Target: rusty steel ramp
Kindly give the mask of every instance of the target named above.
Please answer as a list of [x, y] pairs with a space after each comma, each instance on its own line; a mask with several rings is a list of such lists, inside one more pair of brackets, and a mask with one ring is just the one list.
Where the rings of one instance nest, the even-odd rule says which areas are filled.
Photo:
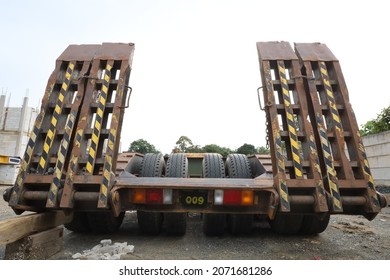
[[[17, 212], [62, 208], [108, 208], [108, 197], [114, 181], [120, 136], [124, 112], [131, 92], [128, 86], [134, 48], [134, 44], [107, 43], [100, 45], [70, 45], [57, 59], [55, 69], [50, 76], [42, 102], [40, 113], [36, 120], [24, 155], [19, 174], [13, 187], [9, 194], [9, 205]], [[85, 202], [90, 204], [81, 204]]]
[[292, 212], [306, 203], [316, 213], [322, 212], [355, 214], [361, 214], [372, 220], [385, 204], [381, 195], [376, 191], [357, 123], [350, 103], [348, 93], [339, 62], [325, 44], [316, 43], [304, 44], [295, 44], [295, 51], [288, 42], [258, 42], [257, 47], [260, 64], [268, 132], [273, 166], [274, 184], [280, 195], [280, 212]]

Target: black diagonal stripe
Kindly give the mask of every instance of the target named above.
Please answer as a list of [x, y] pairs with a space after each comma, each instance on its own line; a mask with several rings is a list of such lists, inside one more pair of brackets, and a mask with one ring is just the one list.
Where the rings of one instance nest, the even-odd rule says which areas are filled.
[[39, 134], [39, 130], [37, 126], [35, 126], [33, 130], [34, 135], [37, 136]]
[[96, 151], [97, 145], [98, 144], [92, 141], [91, 144], [90, 148], [94, 150], [95, 151]]
[[58, 161], [57, 163], [57, 167], [60, 171], [61, 169], [62, 171], [63, 165], [62, 161]]
[[93, 130], [93, 134], [97, 136], [99, 135], [99, 131], [96, 127], [96, 125]]
[[107, 198], [103, 193], [100, 193], [99, 199], [101, 200], [99, 201], [104, 201], [105, 202]]
[[109, 142], [110, 140], [113, 144], [115, 141], [115, 137], [111, 132], [109, 135]]
[[65, 157], [67, 152], [67, 149], [62, 145], [60, 149], [60, 153]]
[[293, 153], [298, 155], [299, 153], [299, 152], [293, 145], [292, 148]]
[[[101, 96], [105, 101], [107, 98], [107, 93], [103, 91], [101, 91]], [[108, 89], [108, 86], [107, 87]]]
[[33, 147], [35, 143], [32, 139], [31, 137], [28, 142], [28, 147], [33, 148]]
[[93, 164], [93, 159], [91, 155], [88, 155], [88, 161], [92, 166]]
[[371, 175], [371, 173], [369, 167], [365, 165], [364, 167], [364, 171], [368, 174]]
[[69, 118], [67, 125], [67, 127], [71, 129], [73, 126], [73, 121], [70, 119]]
[[341, 200], [341, 196], [340, 195], [337, 191], [333, 190], [332, 191], [333, 197], [337, 199], [339, 202]]
[[111, 170], [111, 166], [107, 161], [105, 164], [105, 168], [109, 173]]
[[53, 181], [54, 185], [58, 187], [60, 187], [60, 182], [59, 178], [55, 177], [54, 176]]
[[65, 133], [63, 138], [64, 142], [69, 143], [69, 134], [67, 133]]
[[109, 183], [106, 177], [104, 177], [103, 180], [103, 185], [107, 187], [108, 187], [108, 183]]
[[321, 129], [320, 132], [320, 136], [325, 139], [327, 139], [327, 135], [325, 130]]
[[69, 64], [67, 69], [67, 73], [70, 75], [72, 75], [73, 71], [71, 67], [70, 68], [70, 64]]
[[[324, 83], [324, 88], [329, 92], [333, 93], [333, 89], [327, 84]], [[331, 100], [333, 100], [332, 102], [334, 103], [333, 101], [335, 100], [332, 98], [334, 97], [332, 97], [327, 93], [328, 98]]]
[[30, 158], [29, 154], [27, 153], [26, 152], [24, 156], [24, 160], [27, 164], [29, 162]]
[[101, 123], [102, 123], [102, 117], [101, 116], [97, 114], [96, 117], [96, 122]]
[[81, 141], [81, 134], [77, 133], [76, 138], [76, 140], [79, 144]]
[[324, 156], [325, 164], [333, 169], [332, 166], [332, 161], [325, 157]]
[[[103, 103], [99, 102], [98, 107], [102, 112], [104, 111], [104, 107], [105, 107]], [[97, 115], [98, 115], [98, 114], [97, 113]]]
[[51, 191], [49, 191], [49, 200], [53, 202], [54, 202], [55, 198], [55, 194]]
[[374, 189], [374, 184], [371, 183], [373, 182], [368, 181], [368, 186], [370, 189]]
[[326, 152], [330, 155], [331, 155], [331, 151], [329, 146], [324, 144], [323, 145], [323, 150]]

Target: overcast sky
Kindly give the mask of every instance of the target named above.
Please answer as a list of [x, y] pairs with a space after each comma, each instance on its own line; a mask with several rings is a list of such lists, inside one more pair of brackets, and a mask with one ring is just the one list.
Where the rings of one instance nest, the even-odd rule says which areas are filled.
[[349, 91], [351, 102], [360, 125], [377, 116], [381, 109], [390, 105], [390, 96], [387, 73], [390, 60], [388, 43], [390, 19], [386, 1], [301, 1], [282, 0], [278, 1], [214, 0], [187, 1], [183, 0], [149, 1], [100, 0], [88, 1], [75, 0], [61, 1], [26, 1], [14, 0], [0, 2], [0, 32], [1, 36], [0, 53], [0, 89], [11, 97], [10, 106], [21, 106], [27, 88], [31, 106], [38, 107], [46, 86], [48, 77], [54, 69], [56, 59], [69, 44], [93, 44], [105, 42], [135, 43], [135, 51], [130, 83], [133, 89], [130, 108], [126, 111], [122, 134], [122, 150], [126, 150], [132, 141], [142, 138], [153, 144], [164, 153], [169, 153], [181, 135], [185, 135], [201, 146], [214, 143], [234, 149], [245, 143], [261, 146], [265, 144], [265, 116], [258, 106], [256, 90], [261, 84], [256, 45], [258, 41], [317, 42], [326, 43], [340, 61]]

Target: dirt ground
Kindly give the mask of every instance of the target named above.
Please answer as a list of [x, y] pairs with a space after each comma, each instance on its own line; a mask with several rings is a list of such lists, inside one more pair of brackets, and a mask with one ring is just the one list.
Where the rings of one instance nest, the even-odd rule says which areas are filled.
[[[271, 231], [267, 223], [263, 221], [258, 221], [250, 235], [236, 237], [227, 233], [221, 237], [208, 237], [203, 235], [201, 215], [190, 213], [188, 217], [187, 234], [182, 237], [173, 237], [163, 233], [157, 236], [148, 236], [142, 235], [138, 232], [136, 212], [127, 212], [124, 222], [117, 233], [109, 235], [78, 234], [65, 230], [64, 239], [64, 250], [52, 257], [51, 259], [64, 260], [72, 259], [72, 255], [91, 249], [103, 239], [110, 239], [114, 242], [125, 242], [135, 246], [135, 252], [124, 257], [128, 259], [201, 259], [205, 260], [216, 259], [223, 259], [236, 260], [240, 259], [289, 260], [311, 260], [315, 259], [336, 260], [390, 260], [390, 207], [385, 207], [372, 222], [361, 216], [333, 215], [326, 231], [316, 236], [283, 236], [277, 235]], [[0, 220], [5, 219], [14, 215], [12, 211], [2, 199], [0, 199]], [[4, 258], [4, 246], [0, 246], [0, 259]], [[0, 194], [4, 188], [0, 187]]]

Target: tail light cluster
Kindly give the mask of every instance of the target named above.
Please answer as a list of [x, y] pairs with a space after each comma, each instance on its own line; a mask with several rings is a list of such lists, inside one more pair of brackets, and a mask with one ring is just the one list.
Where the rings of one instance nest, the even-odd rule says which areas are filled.
[[[220, 189], [214, 191], [214, 205], [229, 206], [249, 206], [254, 204], [254, 192], [250, 190], [224, 190]], [[169, 205], [173, 204], [173, 193], [172, 189], [133, 189], [133, 195], [132, 202], [135, 204], [146, 204], [165, 205]]]
[[253, 205], [254, 199], [254, 192], [250, 190], [215, 190], [214, 193], [214, 204], [217, 205], [238, 206], [246, 206]]
[[136, 204], [172, 204], [172, 189], [134, 189], [133, 194], [133, 203]]

